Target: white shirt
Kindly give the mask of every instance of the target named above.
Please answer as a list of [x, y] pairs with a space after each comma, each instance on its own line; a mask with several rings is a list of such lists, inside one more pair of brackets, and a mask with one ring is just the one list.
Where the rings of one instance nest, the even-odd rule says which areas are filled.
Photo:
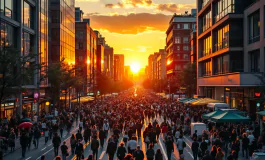
[[109, 130], [109, 124], [108, 123], [104, 123], [103, 128], [103, 130], [106, 130], [104, 131]]
[[183, 150], [183, 139], [178, 139], [177, 142], [177, 146], [178, 150]]
[[135, 150], [137, 147], [137, 142], [134, 140], [130, 140], [127, 145], [127, 147], [130, 147], [130, 150]]
[[83, 123], [82, 120], [79, 124], [80, 127], [83, 127]]
[[46, 128], [46, 123], [43, 122], [42, 124], [42, 128]]
[[249, 145], [251, 145], [254, 139], [253, 133], [252, 135], [251, 133], [248, 137], [249, 141]]

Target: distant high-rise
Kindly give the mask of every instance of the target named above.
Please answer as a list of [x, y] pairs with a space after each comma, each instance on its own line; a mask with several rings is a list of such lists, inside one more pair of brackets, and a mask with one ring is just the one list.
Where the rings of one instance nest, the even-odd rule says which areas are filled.
[[114, 79], [115, 81], [119, 81], [123, 80], [124, 76], [124, 55], [122, 54], [114, 54]]
[[114, 78], [114, 62], [113, 64], [114, 60], [114, 49], [111, 47], [107, 45], [106, 45], [104, 49], [104, 71], [106, 74], [108, 76], [112, 78]]

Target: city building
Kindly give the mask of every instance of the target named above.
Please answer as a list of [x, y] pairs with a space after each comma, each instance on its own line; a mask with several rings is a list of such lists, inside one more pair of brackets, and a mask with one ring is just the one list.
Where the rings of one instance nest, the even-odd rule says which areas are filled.
[[[1, 118], [5, 117], [10, 118], [10, 116], [14, 114], [15, 110], [20, 115], [23, 109], [28, 112], [36, 113], [40, 110], [45, 106], [46, 90], [48, 86], [48, 79], [44, 79], [40, 81], [40, 75], [45, 75], [45, 69], [48, 65], [49, 45], [49, 39], [48, 14], [48, 10], [49, 4], [48, 0], [36, 1], [28, 1], [24, 0], [20, 1], [12, 0], [1, 0], [0, 7], [0, 51], [4, 46], [8, 47], [17, 48], [20, 52], [21, 56], [25, 56], [31, 54], [36, 54], [37, 56], [34, 61], [27, 66], [31, 67], [35, 64], [43, 64], [41, 70], [36, 72], [41, 74], [34, 74], [31, 79], [22, 84], [26, 91], [16, 94], [5, 100], [4, 104], [0, 104], [1, 105], [0, 116]], [[34, 101], [34, 95], [38, 95], [38, 101]]]
[[112, 77], [110, 78], [114, 79], [114, 49], [111, 47], [107, 45], [105, 45], [104, 52], [104, 72], [105, 72], [107, 76]]
[[153, 70], [154, 56], [152, 53], [150, 56], [149, 54], [148, 61], [148, 76], [147, 77], [151, 80], [155, 79], [154, 78], [153, 74], [154, 70]]
[[130, 66], [124, 66], [124, 78], [126, 79], [133, 80], [134, 76], [133, 78], [133, 72], [132, 74]]
[[[245, 9], [244, 14], [244, 52], [244, 72], [247, 73], [254, 74], [245, 80], [250, 84], [246, 89], [244, 86], [244, 92], [248, 97], [248, 105], [247, 109], [250, 115], [255, 115], [257, 111], [257, 104], [262, 104], [259, 99], [265, 96], [265, 93], [263, 92], [257, 87], [253, 89], [252, 85], [260, 85], [258, 84], [265, 85], [263, 80], [260, 78], [264, 78], [265, 68], [265, 25], [264, 21], [265, 21], [265, 0], [256, 0], [255, 2]], [[258, 77], [252, 76], [254, 75], [258, 75], [260, 79], [255, 79]]]
[[[75, 1], [73, 0], [64, 1], [58, 0], [50, 0], [50, 5], [49, 5], [51, 20], [51, 50], [49, 59], [51, 63], [57, 63], [63, 61], [63, 63], [68, 64], [69, 68], [74, 68], [75, 66]], [[69, 88], [63, 88], [64, 92], [61, 93], [60, 98], [61, 102], [60, 102], [59, 106], [70, 106], [70, 99], [76, 97], [75, 88], [71, 87], [67, 87]], [[65, 96], [66, 94], [70, 96]]]
[[122, 81], [124, 77], [124, 55], [122, 54], [114, 54], [114, 81]]
[[84, 13], [80, 8], [81, 7], [75, 7], [75, 22], [83, 22], [84, 21], [83, 17]]
[[76, 75], [83, 77], [83, 87], [78, 89], [82, 96], [83, 95], [87, 95], [89, 93], [90, 95], [94, 95], [96, 82], [96, 72], [97, 66], [96, 68], [97, 59], [97, 55], [96, 57], [97, 51], [97, 44], [96, 46], [97, 37], [95, 33], [92, 28], [91, 28], [87, 22], [82, 21], [80, 22], [76, 22], [75, 25], [75, 59], [77, 71], [76, 70]]
[[156, 79], [161, 80], [165, 80], [166, 78], [166, 53], [164, 49], [160, 49], [156, 57]]
[[190, 38], [190, 63], [192, 64], [196, 63], [197, 59], [197, 46], [196, 48], [197, 44], [197, 35], [196, 28], [192, 28], [191, 31], [190, 36], [189, 40]]
[[[198, 7], [197, 11], [197, 67], [198, 65], [197, 74], [197, 90], [198, 95], [213, 98], [228, 103], [231, 107], [249, 111], [249, 107], [257, 108], [254, 106], [250, 106], [249, 101], [252, 99], [255, 92], [255, 86], [259, 85], [260, 81], [255, 74], [265, 69], [258, 71], [255, 67], [258, 63], [256, 55], [261, 51], [255, 52], [254, 46], [258, 47], [264, 40], [264, 34], [258, 38], [252, 32], [250, 37], [247, 36], [249, 31], [247, 28], [254, 26], [253, 19], [251, 20], [252, 11], [256, 11], [253, 6], [249, 6], [254, 0], [241, 1], [243, 0], [221, 0], [217, 1], [205, 0], [197, 0]], [[264, 4], [261, 8], [259, 15], [264, 16]], [[254, 67], [251, 74], [251, 56], [253, 59], [253, 65]], [[255, 26], [262, 24], [256, 22]], [[264, 55], [264, 48], [263, 53], [259, 55]], [[264, 17], [260, 22], [264, 21]], [[260, 62], [263, 60], [258, 58]], [[256, 2], [261, 4], [261, 1]], [[264, 33], [264, 30], [259, 33]], [[262, 63], [264, 64], [264, 58]]]
[[[190, 14], [186, 13], [181, 15], [174, 14], [169, 23], [169, 26], [166, 32], [167, 35], [166, 40], [166, 61], [167, 63], [166, 68], [167, 78], [169, 79], [173, 79], [177, 77], [182, 69], [186, 66], [185, 65], [189, 63], [190, 59], [190, 30], [196, 26], [196, 18], [194, 14]], [[194, 10], [192, 10], [192, 13], [194, 13]]]
[[102, 45], [97, 45], [97, 58], [96, 62], [97, 68], [97, 74], [100, 75], [102, 73], [104, 73], [104, 46]]

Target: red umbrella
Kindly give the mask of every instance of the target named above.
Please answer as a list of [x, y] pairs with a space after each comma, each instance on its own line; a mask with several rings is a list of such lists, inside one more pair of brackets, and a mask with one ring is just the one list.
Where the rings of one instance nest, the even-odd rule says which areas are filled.
[[19, 128], [29, 128], [33, 126], [34, 125], [30, 122], [25, 122], [21, 123], [18, 127]]

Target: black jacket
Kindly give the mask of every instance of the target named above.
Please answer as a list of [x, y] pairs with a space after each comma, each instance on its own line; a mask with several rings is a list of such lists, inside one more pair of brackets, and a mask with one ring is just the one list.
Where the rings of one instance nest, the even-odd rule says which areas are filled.
[[22, 148], [27, 147], [28, 143], [28, 139], [29, 139], [27, 135], [22, 135], [20, 138], [20, 143], [22, 147]]
[[144, 158], [144, 154], [142, 150], [137, 150], [135, 151], [134, 151], [133, 155], [135, 158], [135, 160], [143, 160]]
[[91, 143], [91, 150], [97, 150], [99, 147], [99, 141], [97, 139], [93, 139]]
[[117, 152], [117, 157], [119, 157], [124, 158], [127, 152], [125, 147], [121, 146], [119, 146]]
[[79, 143], [76, 145], [75, 155], [76, 154], [81, 155], [83, 152], [83, 144]]
[[62, 154], [67, 154], [68, 147], [65, 145], [61, 145], [61, 150]]
[[192, 144], [191, 148], [192, 150], [192, 152], [198, 152], [199, 147], [199, 143], [196, 141], [195, 140]]
[[99, 135], [99, 139], [103, 140], [107, 137], [104, 136], [106, 136], [104, 131], [102, 130], [100, 130]]
[[106, 152], [111, 155], [114, 155], [116, 151], [117, 147], [116, 143], [114, 142], [109, 142], [107, 147], [107, 151]]
[[54, 147], [59, 147], [61, 142], [61, 138], [58, 136], [54, 136], [52, 142]]

